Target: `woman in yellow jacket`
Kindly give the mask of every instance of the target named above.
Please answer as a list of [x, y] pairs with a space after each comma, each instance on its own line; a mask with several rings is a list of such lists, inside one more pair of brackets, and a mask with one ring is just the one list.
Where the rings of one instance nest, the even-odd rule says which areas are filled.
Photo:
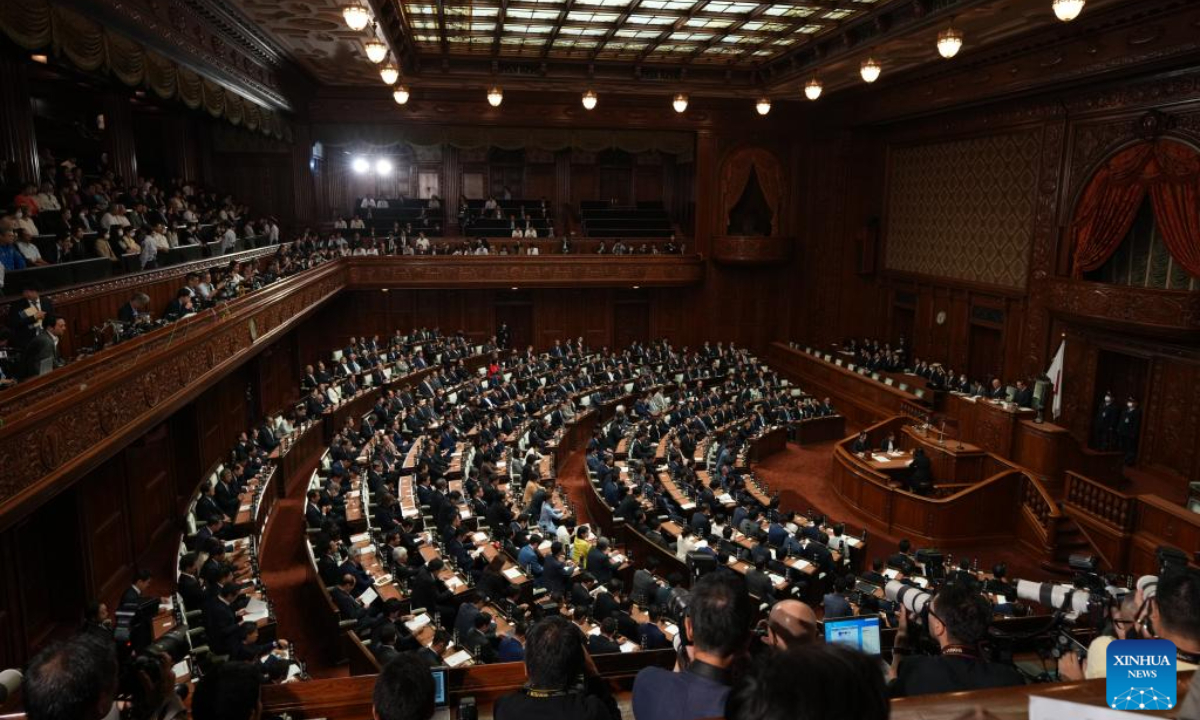
[[572, 546], [571, 557], [574, 563], [581, 569], [586, 569], [586, 562], [588, 553], [592, 546], [589, 529], [586, 525], [578, 527], [576, 531], [576, 536]]

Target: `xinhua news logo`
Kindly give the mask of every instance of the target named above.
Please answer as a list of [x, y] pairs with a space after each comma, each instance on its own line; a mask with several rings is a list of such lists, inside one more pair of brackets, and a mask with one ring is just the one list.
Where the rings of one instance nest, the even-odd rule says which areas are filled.
[[1172, 641], [1156, 639], [1152, 640], [1116, 640], [1107, 645], [1107, 700], [1111, 708], [1122, 710], [1171, 710], [1176, 704], [1176, 647]]

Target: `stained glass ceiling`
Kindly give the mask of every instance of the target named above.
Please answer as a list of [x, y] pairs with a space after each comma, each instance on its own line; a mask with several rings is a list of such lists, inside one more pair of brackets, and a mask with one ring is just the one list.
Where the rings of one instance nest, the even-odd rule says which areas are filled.
[[753, 65], [773, 59], [827, 29], [845, 23], [882, 4], [888, 0], [789, 0], [785, 2], [746, 2], [738, 0], [442, 0], [401, 0], [413, 45], [419, 53], [477, 56], [542, 57], [587, 60], [629, 60], [652, 62], [688, 62], [734, 65]]

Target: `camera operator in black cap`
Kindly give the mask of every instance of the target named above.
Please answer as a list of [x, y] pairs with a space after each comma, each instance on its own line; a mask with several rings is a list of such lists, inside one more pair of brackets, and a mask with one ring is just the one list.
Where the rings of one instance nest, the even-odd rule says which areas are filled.
[[991, 604], [976, 590], [957, 582], [948, 582], [941, 587], [929, 603], [926, 624], [929, 635], [939, 646], [940, 654], [935, 656], [912, 656], [910, 613], [902, 606], [900, 610], [899, 631], [896, 637], [891, 671], [894, 677], [889, 688], [892, 697], [900, 697], [1018, 685], [1024, 684], [1024, 678], [1015, 667], [990, 662], [981, 655], [980, 646], [992, 618]]

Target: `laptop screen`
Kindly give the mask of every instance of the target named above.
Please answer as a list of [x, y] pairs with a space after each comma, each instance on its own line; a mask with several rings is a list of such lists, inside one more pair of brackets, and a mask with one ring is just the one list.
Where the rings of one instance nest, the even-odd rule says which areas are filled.
[[836, 644], [841, 644], [869, 655], [877, 655], [881, 654], [880, 639], [880, 624], [877, 616], [829, 620], [824, 622], [825, 639], [827, 643]]

